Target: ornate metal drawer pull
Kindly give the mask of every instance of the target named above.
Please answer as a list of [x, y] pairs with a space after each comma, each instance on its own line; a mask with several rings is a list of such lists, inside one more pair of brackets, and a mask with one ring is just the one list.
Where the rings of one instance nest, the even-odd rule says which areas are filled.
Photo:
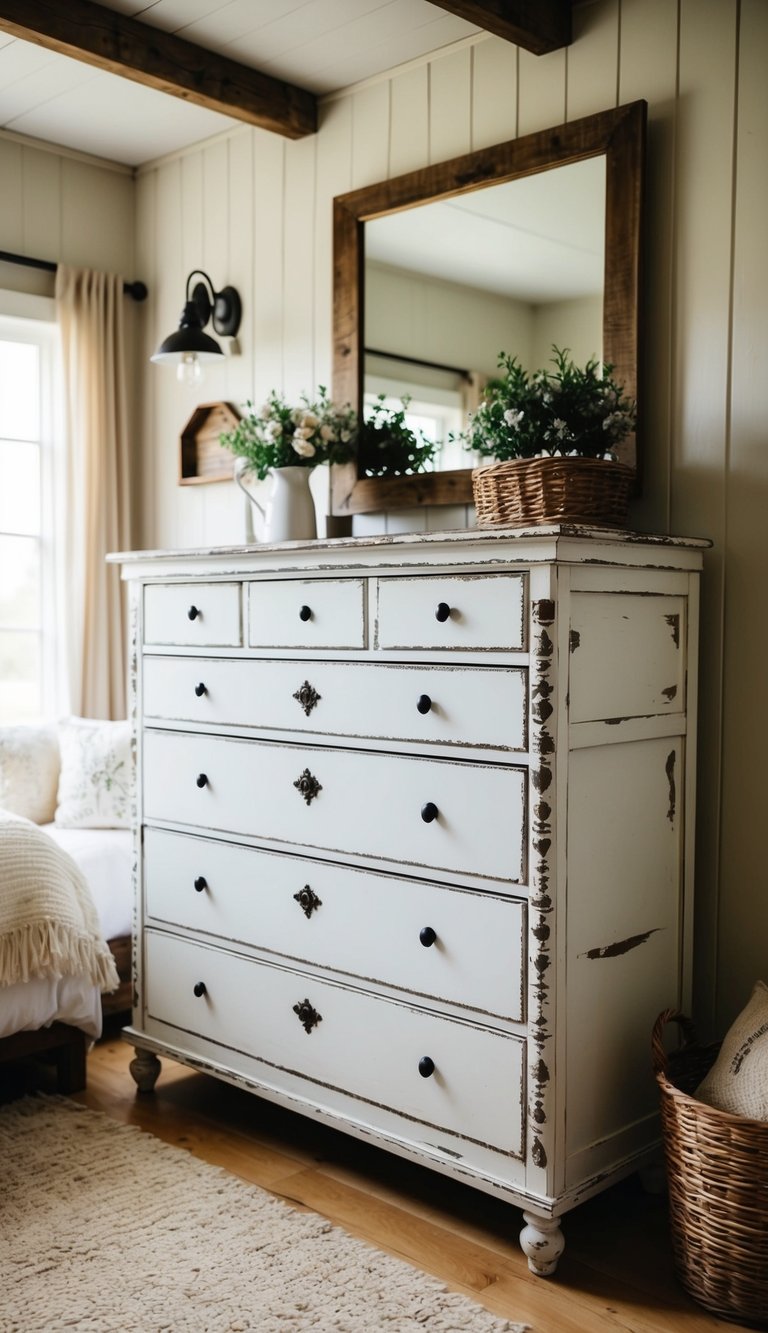
[[309, 716], [313, 709], [322, 697], [306, 679], [300, 688], [291, 696], [299, 702], [306, 716]]
[[307, 918], [311, 918], [313, 912], [322, 905], [322, 902], [312, 889], [308, 883], [301, 890], [293, 895], [294, 900], [298, 902]]
[[316, 778], [311, 773], [307, 767], [293, 784], [301, 794], [308, 806], [322, 789], [322, 786]]
[[311, 1033], [312, 1029], [322, 1020], [322, 1016], [315, 1010], [308, 998], [293, 1006], [293, 1012], [296, 1013], [307, 1034]]

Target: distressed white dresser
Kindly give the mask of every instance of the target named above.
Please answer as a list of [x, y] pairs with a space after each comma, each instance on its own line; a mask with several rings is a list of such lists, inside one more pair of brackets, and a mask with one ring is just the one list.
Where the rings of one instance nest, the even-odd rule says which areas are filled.
[[521, 1241], [534, 1273], [552, 1273], [562, 1250], [561, 1214], [644, 1162], [659, 1137], [648, 1044], [654, 1018], [667, 1005], [689, 1006], [698, 585], [703, 542], [553, 527], [526, 533], [496, 530], [117, 556], [132, 592], [138, 797], [134, 1015], [125, 1035], [138, 1049], [132, 1069], [140, 1089], [152, 1090], [163, 1053], [509, 1200], [526, 1212]]

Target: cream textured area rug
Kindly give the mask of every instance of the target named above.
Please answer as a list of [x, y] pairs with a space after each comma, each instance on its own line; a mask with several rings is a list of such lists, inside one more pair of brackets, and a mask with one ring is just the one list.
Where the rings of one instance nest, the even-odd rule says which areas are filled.
[[415, 1269], [352, 1238], [317, 1215], [298, 1212], [261, 1190], [156, 1139], [61, 1097], [30, 1097], [0, 1108], [0, 1333], [52, 1333], [72, 1329], [85, 1333], [379, 1333], [518, 1333], [525, 1327], [498, 1318]]

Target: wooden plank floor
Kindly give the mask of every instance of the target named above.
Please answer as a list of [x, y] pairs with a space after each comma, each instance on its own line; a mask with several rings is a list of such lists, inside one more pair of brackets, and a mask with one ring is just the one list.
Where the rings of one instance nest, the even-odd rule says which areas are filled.
[[518, 1246], [521, 1214], [507, 1204], [257, 1098], [240, 1090], [166, 1060], [154, 1095], [138, 1095], [127, 1068], [133, 1050], [116, 1035], [101, 1040], [88, 1056], [88, 1089], [77, 1097], [85, 1104], [152, 1133], [273, 1192], [295, 1206], [315, 1210], [346, 1229], [466, 1293], [495, 1313], [530, 1325], [534, 1333], [706, 1333], [739, 1328], [710, 1316], [686, 1297], [673, 1277], [664, 1197], [645, 1194], [636, 1176], [568, 1214], [564, 1223], [566, 1250], [555, 1279], [534, 1279]]

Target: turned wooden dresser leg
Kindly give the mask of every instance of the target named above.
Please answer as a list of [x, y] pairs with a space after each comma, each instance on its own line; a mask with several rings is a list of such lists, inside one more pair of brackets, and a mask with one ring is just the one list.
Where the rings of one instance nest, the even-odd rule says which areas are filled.
[[137, 1086], [138, 1091], [142, 1093], [152, 1093], [161, 1070], [161, 1061], [153, 1052], [140, 1048], [135, 1048], [136, 1053], [134, 1058], [129, 1065], [130, 1072]]
[[529, 1269], [538, 1276], [548, 1276], [554, 1273], [566, 1245], [561, 1229], [561, 1222], [559, 1218], [543, 1218], [525, 1211], [523, 1215], [526, 1225], [519, 1234], [521, 1247], [527, 1258]]

